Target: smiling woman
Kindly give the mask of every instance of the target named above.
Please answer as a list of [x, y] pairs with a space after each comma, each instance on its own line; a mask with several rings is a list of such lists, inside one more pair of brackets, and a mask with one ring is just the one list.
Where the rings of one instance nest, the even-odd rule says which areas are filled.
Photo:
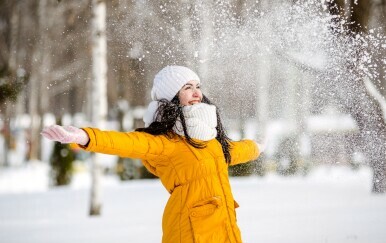
[[262, 146], [251, 140], [231, 141], [227, 136], [223, 128], [218, 110], [200, 90], [200, 79], [192, 70], [181, 66], [167, 66], [158, 73], [155, 77], [151, 94], [152, 100], [144, 117], [145, 127], [132, 132], [101, 131], [96, 128], [87, 128], [63, 127], [55, 125], [44, 129], [42, 135], [50, 139], [64, 143], [78, 143], [84, 150], [141, 159], [143, 164], [150, 172], [159, 177], [170, 196], [164, 212], [162, 227], [163, 231], [162, 243], [186, 243], [201, 242], [210, 243], [241, 242], [241, 235], [237, 225], [235, 209], [239, 206], [234, 199], [228, 177], [228, 166], [247, 162], [256, 159], [260, 154]]

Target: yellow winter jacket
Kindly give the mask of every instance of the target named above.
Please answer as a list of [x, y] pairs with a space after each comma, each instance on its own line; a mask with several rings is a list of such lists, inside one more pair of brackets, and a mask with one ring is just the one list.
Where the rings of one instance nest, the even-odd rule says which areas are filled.
[[[235, 208], [238, 206], [233, 197], [228, 177], [228, 164], [226, 164], [221, 145], [216, 139], [209, 140], [206, 147], [202, 149], [195, 148], [187, 143], [185, 139], [177, 135], [170, 139], [163, 135], [156, 136], [142, 132], [127, 132], [103, 131], [93, 128], [84, 128], [90, 138], [90, 143], [84, 149], [90, 151], [117, 155], [123, 157], [137, 158], [142, 159], [144, 165], [150, 172], [159, 177], [166, 190], [171, 194], [164, 211], [162, 223], [163, 234], [162, 243], [237, 243], [241, 242], [241, 236], [236, 221]], [[230, 166], [256, 159], [259, 154], [258, 146], [251, 140], [245, 140], [231, 143], [231, 155], [232, 159]]]

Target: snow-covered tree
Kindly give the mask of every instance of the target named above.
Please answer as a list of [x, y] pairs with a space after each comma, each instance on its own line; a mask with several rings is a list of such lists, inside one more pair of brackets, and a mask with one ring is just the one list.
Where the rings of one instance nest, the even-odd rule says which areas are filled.
[[[106, 28], [106, 2], [103, 0], [92, 0], [92, 24], [91, 28], [92, 48], [92, 76], [91, 93], [92, 115], [91, 120], [92, 124], [101, 129], [106, 128], [107, 110], [107, 64]], [[92, 176], [91, 197], [90, 206], [90, 215], [100, 215], [102, 205], [101, 198], [101, 169], [99, 164], [101, 159], [100, 154], [93, 154], [92, 159], [92, 166], [91, 170]]]
[[[373, 170], [373, 186], [372, 191], [376, 193], [386, 193], [386, 122], [384, 112], [381, 102], [385, 102], [384, 99], [378, 100], [366, 85], [366, 81], [372, 83], [379, 84], [384, 77], [382, 75], [385, 71], [384, 66], [377, 67], [377, 65], [373, 66], [371, 62], [377, 62], [376, 53], [379, 47], [369, 45], [366, 41], [368, 30], [368, 26], [371, 8], [371, 0], [365, 1], [351, 1], [330, 1], [329, 8], [332, 14], [342, 14], [346, 16], [348, 29], [352, 31], [343, 34], [351, 35], [357, 35], [357, 43], [365, 45], [358, 45], [355, 51], [357, 56], [368, 59], [368, 69], [374, 72], [360, 73], [356, 64], [347, 58], [346, 69], [348, 73], [352, 73], [350, 80], [350, 84], [343, 87], [339, 85], [347, 82], [341, 82], [335, 87], [344, 90], [348, 93], [336, 92], [336, 93], [346, 111], [350, 113], [355, 120], [359, 128], [360, 136], [360, 144], [369, 164]], [[381, 42], [379, 51], [386, 50], [385, 44]], [[347, 95], [347, 93], [355, 94], [357, 95]], [[369, 40], [374, 37], [369, 36]]]

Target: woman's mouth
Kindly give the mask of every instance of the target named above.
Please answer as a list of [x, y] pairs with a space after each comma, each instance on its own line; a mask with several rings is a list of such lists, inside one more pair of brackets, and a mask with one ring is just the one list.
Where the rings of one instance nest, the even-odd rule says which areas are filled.
[[190, 101], [189, 104], [191, 105], [196, 104], [201, 102], [198, 100], [192, 100], [194, 101]]

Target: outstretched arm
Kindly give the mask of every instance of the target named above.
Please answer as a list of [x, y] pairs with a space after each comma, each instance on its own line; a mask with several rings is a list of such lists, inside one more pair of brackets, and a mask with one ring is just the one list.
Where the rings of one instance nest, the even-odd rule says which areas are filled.
[[260, 154], [263, 151], [259, 150], [263, 147], [262, 146], [252, 140], [243, 140], [241, 141], [231, 142], [231, 161], [230, 165], [236, 165], [242, 163], [244, 163], [257, 159]]
[[260, 154], [264, 152], [271, 139], [271, 136], [267, 135], [266, 135], [264, 140], [260, 143], [256, 142], [257, 141], [247, 139], [245, 140], [235, 142], [231, 142], [231, 161], [230, 165], [234, 165], [251, 161], [257, 159], [260, 155]]
[[96, 128], [85, 128], [81, 129], [74, 127], [64, 127], [56, 125], [45, 128], [42, 132], [43, 136], [49, 139], [63, 143], [75, 143], [79, 144], [81, 148], [88, 151], [116, 155], [123, 157], [137, 158], [147, 160], [162, 159], [164, 154], [164, 142], [161, 137], [141, 132], [129, 132], [107, 131], [102, 131]]

